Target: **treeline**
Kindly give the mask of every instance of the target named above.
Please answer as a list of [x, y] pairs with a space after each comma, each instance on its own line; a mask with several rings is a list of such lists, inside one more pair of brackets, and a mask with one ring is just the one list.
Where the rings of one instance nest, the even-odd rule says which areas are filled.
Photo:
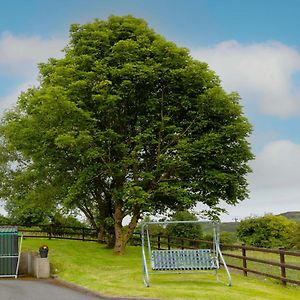
[[78, 220], [75, 216], [71, 215], [65, 215], [57, 212], [52, 215], [50, 215], [47, 217], [43, 219], [34, 221], [34, 219], [24, 217], [23, 218], [19, 218], [6, 216], [0, 214], [0, 226], [3, 225], [12, 225], [16, 224], [29, 225], [52, 225], [55, 227], [79, 227], [77, 228], [89, 227], [88, 224], [83, 221]]

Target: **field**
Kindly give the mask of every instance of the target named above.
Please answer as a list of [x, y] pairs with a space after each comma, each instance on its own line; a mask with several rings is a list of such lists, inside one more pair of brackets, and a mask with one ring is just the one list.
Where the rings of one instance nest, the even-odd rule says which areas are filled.
[[23, 250], [36, 250], [43, 244], [49, 245], [49, 256], [51, 263], [52, 273], [55, 273], [59, 278], [90, 289], [105, 295], [122, 296], [128, 296], [140, 298], [179, 299], [234, 300], [247, 299], [264, 300], [268, 299], [281, 300], [294, 300], [300, 298], [300, 288], [291, 286], [283, 287], [278, 283], [267, 279], [252, 277], [246, 278], [239, 274], [232, 272], [233, 282], [233, 287], [227, 287], [225, 284], [217, 283], [213, 274], [202, 273], [186, 275], [182, 274], [162, 275], [154, 275], [150, 277], [152, 287], [146, 288], [142, 281], [141, 248], [132, 246], [127, 248], [126, 254], [122, 257], [114, 256], [111, 250], [107, 249], [102, 245], [92, 242], [37, 239], [24, 239]]

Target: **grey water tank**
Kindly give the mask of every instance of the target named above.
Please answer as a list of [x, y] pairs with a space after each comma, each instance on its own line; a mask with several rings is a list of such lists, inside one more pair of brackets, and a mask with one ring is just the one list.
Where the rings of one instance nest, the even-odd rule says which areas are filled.
[[0, 226], [0, 275], [1, 277], [10, 276], [16, 275], [16, 270], [18, 258], [18, 228], [15, 226]]

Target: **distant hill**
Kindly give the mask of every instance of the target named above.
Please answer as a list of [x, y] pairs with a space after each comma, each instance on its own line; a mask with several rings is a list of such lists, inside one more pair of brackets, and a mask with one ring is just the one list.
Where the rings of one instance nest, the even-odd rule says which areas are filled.
[[290, 211], [292, 212], [287, 212], [279, 214], [280, 215], [292, 220], [297, 221], [295, 222], [300, 223], [300, 211]]
[[[220, 225], [220, 231], [223, 232], [223, 231], [228, 232], [235, 232], [237, 227], [239, 224], [239, 222], [222, 222]], [[202, 223], [202, 228], [204, 232], [208, 233], [210, 232], [212, 227], [211, 223], [207, 222], [208, 223]]]

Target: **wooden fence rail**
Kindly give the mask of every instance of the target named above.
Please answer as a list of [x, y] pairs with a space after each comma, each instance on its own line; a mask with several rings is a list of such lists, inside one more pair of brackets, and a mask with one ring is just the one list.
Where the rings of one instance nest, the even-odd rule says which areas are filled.
[[37, 238], [60, 239], [73, 240], [90, 241], [98, 241], [97, 237], [97, 233], [96, 229], [85, 227], [57, 226], [52, 224], [46, 225], [24, 225], [15, 224], [11, 225], [0, 225], [3, 226], [17, 226], [19, 232], [22, 232], [25, 238]]

